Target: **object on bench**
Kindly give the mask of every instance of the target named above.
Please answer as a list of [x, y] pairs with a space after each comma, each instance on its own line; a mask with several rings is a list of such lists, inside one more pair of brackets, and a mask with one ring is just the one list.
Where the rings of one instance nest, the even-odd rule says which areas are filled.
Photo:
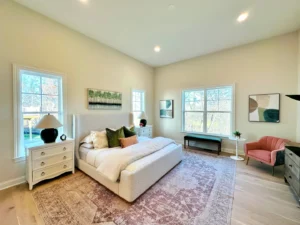
[[217, 143], [218, 145], [218, 152], [217, 150], [218, 156], [221, 150], [221, 148], [222, 138], [220, 137], [204, 135], [191, 134], [187, 134], [189, 135], [184, 136], [184, 146], [186, 149], [186, 141], [188, 141], [188, 147], [189, 145], [189, 141], [194, 141], [199, 142], [201, 141], [206, 142]]

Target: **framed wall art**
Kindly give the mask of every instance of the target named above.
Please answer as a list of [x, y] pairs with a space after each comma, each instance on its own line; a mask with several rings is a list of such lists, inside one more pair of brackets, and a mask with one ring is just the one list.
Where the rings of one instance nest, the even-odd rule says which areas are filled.
[[174, 101], [172, 100], [161, 100], [160, 103], [160, 118], [173, 118], [174, 116]]
[[280, 121], [280, 95], [279, 93], [275, 93], [273, 94], [261, 94], [249, 95], [249, 111], [248, 109], [249, 117], [249, 121], [252, 122], [264, 122], [279, 123]]
[[122, 93], [113, 91], [109, 91], [93, 89], [89, 89], [87, 90], [88, 94], [88, 109], [93, 110], [109, 109], [113, 110], [117, 110], [122, 108]]

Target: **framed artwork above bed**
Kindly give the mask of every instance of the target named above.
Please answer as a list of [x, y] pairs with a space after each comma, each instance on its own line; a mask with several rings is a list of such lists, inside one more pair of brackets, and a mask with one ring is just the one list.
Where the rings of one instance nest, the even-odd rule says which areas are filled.
[[172, 100], [161, 100], [160, 103], [160, 118], [174, 118], [174, 101]]
[[262, 122], [279, 123], [280, 121], [280, 95], [279, 93], [275, 93], [273, 94], [261, 94], [249, 95], [249, 122]]
[[122, 108], [122, 93], [113, 91], [100, 90], [96, 89], [89, 89], [91, 88], [87, 89], [88, 101], [88, 109], [93, 110], [99, 110], [103, 109], [112, 110], [117, 110]]

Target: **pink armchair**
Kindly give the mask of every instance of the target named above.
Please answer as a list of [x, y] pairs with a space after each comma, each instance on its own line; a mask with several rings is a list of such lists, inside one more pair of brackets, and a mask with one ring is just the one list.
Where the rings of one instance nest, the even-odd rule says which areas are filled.
[[256, 160], [272, 166], [272, 175], [274, 175], [274, 167], [279, 165], [283, 165], [284, 163], [284, 154], [285, 144], [288, 140], [270, 136], [263, 136], [258, 142], [246, 143], [244, 148], [247, 159], [246, 163], [248, 166], [249, 158], [252, 158]]

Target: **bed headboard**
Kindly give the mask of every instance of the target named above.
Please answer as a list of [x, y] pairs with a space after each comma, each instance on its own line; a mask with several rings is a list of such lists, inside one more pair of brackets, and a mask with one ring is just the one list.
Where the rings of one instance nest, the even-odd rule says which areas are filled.
[[83, 114], [73, 115], [73, 126], [72, 124], [73, 132], [73, 137], [75, 140], [75, 147], [76, 157], [79, 158], [79, 152], [78, 154], [79, 146], [79, 142], [93, 130], [98, 131], [105, 130], [105, 128], [119, 128], [123, 126], [128, 126], [133, 124], [133, 114], [131, 113], [114, 113], [112, 114]]

